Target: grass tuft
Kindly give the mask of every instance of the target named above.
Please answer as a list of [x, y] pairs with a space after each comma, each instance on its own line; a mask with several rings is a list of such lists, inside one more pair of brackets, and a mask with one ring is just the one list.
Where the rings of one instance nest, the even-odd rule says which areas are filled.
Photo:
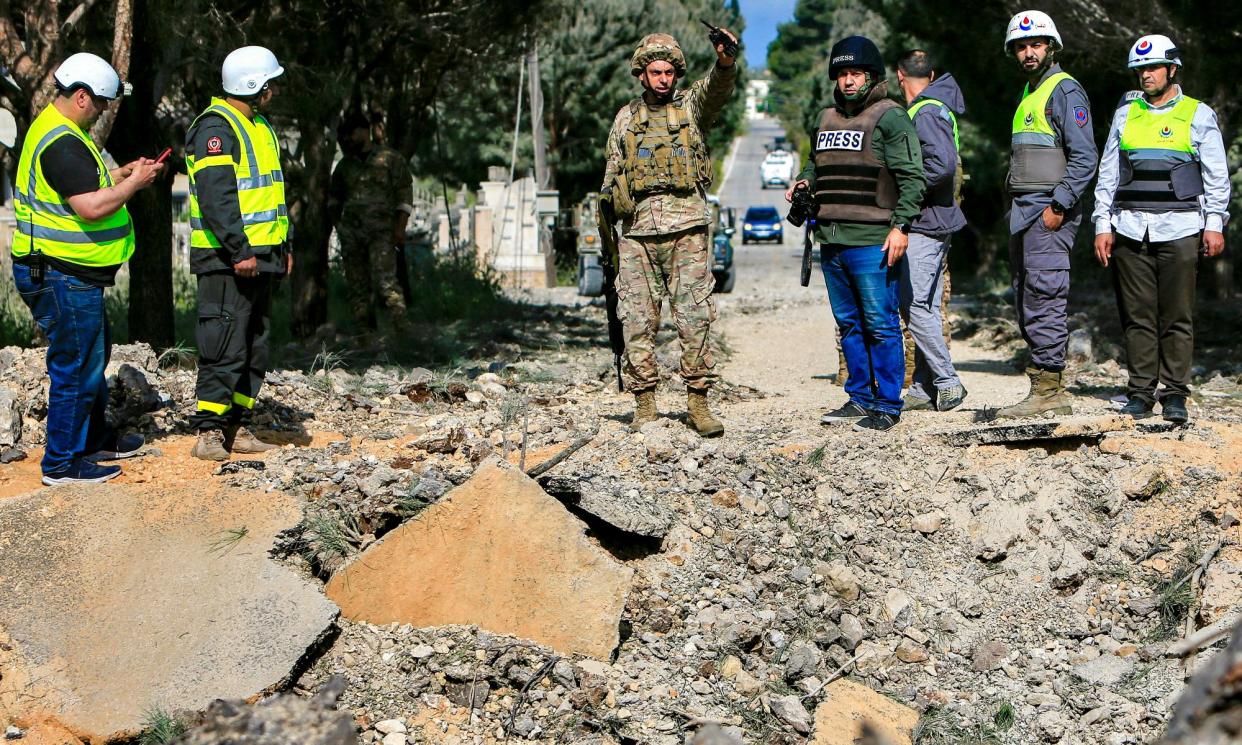
[[1001, 745], [1001, 739], [994, 725], [990, 723], [962, 723], [958, 716], [946, 709], [938, 707], [931, 707], [924, 712], [915, 728], [913, 738], [914, 745]]
[[238, 545], [248, 534], [248, 529], [245, 525], [240, 527], [228, 529], [221, 531], [213, 541], [208, 545], [208, 552], [220, 556], [225, 555]]
[[144, 716], [143, 731], [138, 740], [139, 745], [167, 745], [175, 740], [187, 731], [186, 724], [162, 708], [157, 706], [147, 710]]

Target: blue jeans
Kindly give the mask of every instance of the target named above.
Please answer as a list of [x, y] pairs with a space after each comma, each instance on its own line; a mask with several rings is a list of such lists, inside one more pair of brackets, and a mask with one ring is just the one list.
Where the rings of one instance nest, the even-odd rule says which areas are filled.
[[104, 308], [103, 289], [46, 266], [42, 283], [33, 283], [28, 266], [14, 264], [13, 271], [16, 287], [37, 323], [49, 340], [46, 358], [50, 382], [47, 418], [47, 444], [41, 466], [44, 474], [53, 474], [67, 469], [76, 458], [99, 449], [106, 435], [105, 411], [108, 399], [108, 390], [104, 372], [110, 356], [110, 332]]
[[841, 343], [849, 374], [845, 389], [851, 401], [868, 410], [900, 416], [905, 369], [904, 349], [899, 316], [899, 290], [900, 266], [890, 268], [886, 264], [886, 255], [881, 245], [854, 247], [826, 244], [821, 246], [821, 264], [834, 317], [841, 333]]

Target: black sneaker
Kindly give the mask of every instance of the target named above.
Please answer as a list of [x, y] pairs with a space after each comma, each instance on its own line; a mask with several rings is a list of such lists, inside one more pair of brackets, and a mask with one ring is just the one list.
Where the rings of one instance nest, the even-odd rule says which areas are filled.
[[119, 475], [122, 469], [118, 466], [101, 466], [82, 458], [77, 458], [70, 467], [62, 471], [43, 475], [41, 482], [45, 485], [103, 483]]
[[923, 396], [918, 396], [911, 394], [907, 394], [903, 399], [903, 412], [913, 411], [928, 410], [934, 409], [934, 405], [930, 398]]
[[1143, 419], [1154, 416], [1154, 403], [1147, 399], [1136, 396], [1130, 396], [1127, 402], [1120, 411], [1120, 413], [1131, 416], [1136, 420]]
[[871, 411], [867, 417], [857, 422], [853, 426], [853, 430], [864, 431], [872, 431], [881, 432], [890, 430], [897, 425], [899, 421], [899, 417], [885, 412], [875, 411]]
[[936, 409], [942, 412], [951, 410], [961, 405], [969, 392], [961, 385], [957, 385], [937, 391]]
[[1188, 421], [1188, 412], [1186, 406], [1186, 397], [1179, 395], [1172, 395], [1164, 397], [1161, 401], [1162, 418], [1166, 421], [1178, 424], [1182, 424]]
[[114, 435], [106, 440], [100, 450], [84, 455], [85, 459], [96, 462], [101, 461], [127, 459], [138, 455], [145, 444], [145, 437], [137, 432], [121, 436]]
[[868, 416], [869, 412], [855, 402], [851, 401], [836, 409], [825, 414], [821, 418], [821, 423], [826, 425], [856, 422]]

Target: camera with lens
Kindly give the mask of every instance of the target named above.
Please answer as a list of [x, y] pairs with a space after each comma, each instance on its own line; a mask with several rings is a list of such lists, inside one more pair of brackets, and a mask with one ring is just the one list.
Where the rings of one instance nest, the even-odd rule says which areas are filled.
[[786, 219], [790, 223], [796, 227], [801, 227], [805, 222], [816, 214], [816, 206], [815, 199], [809, 188], [801, 187], [793, 191], [791, 206]]

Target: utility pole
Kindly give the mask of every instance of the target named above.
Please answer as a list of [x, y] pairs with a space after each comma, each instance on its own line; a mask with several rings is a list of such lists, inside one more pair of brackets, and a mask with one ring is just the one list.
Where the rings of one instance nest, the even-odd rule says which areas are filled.
[[529, 99], [534, 158], [536, 189], [543, 190], [550, 188], [550, 177], [547, 161], [547, 144], [543, 116], [543, 96], [541, 86], [537, 42], [533, 42], [526, 56], [529, 84]]

